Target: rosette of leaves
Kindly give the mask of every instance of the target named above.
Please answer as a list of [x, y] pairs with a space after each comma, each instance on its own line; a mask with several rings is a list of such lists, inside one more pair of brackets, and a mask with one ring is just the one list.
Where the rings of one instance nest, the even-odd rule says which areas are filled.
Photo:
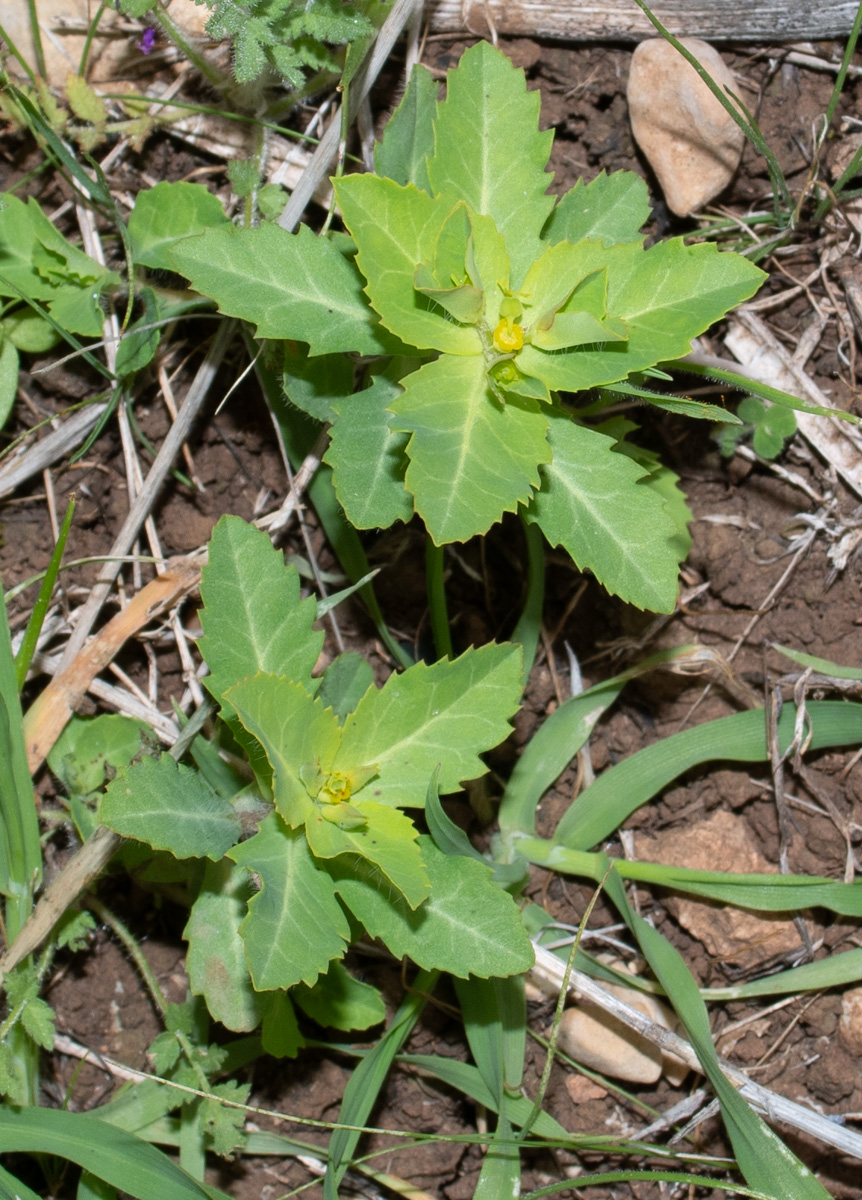
[[357, 934], [380, 938], [398, 959], [407, 956], [422, 967], [485, 977], [520, 973], [532, 963], [532, 951], [514, 900], [493, 881], [491, 868], [474, 858], [448, 854], [429, 836], [421, 836], [405, 810], [423, 808], [434, 778], [434, 798], [487, 771], [479, 755], [504, 740], [521, 695], [521, 647], [492, 644], [431, 666], [420, 663], [376, 687], [369, 665], [356, 655], [341, 656], [317, 680], [311, 676], [322, 646], [314, 599], [300, 599], [299, 578], [261, 532], [230, 516], [216, 525], [202, 581], [204, 637], [200, 647], [210, 670], [205, 683], [220, 705], [224, 738], [236, 756], [247, 755], [245, 776], [230, 769], [206, 746], [197, 748], [192, 765], [177, 764], [170, 755], [148, 756], [119, 771], [102, 800], [99, 819], [116, 832], [182, 859], [200, 860], [188, 874], [197, 893], [185, 933], [192, 990], [205, 997], [211, 1014], [231, 1029], [248, 1032], [263, 1020], [264, 1044], [272, 1053], [288, 1053], [299, 1044], [286, 989], [315, 1017], [342, 1028], [365, 1027], [382, 1019], [383, 1008], [374, 990], [353, 980], [339, 962]]
[[[687, 354], [691, 339], [756, 290], [764, 274], [743, 257], [675, 239], [645, 248], [640, 228], [649, 213], [644, 182], [626, 171], [576, 185], [559, 200], [548, 194], [552, 131], [539, 132], [539, 95], [526, 90], [524, 75], [488, 43], [471, 47], [448, 77], [445, 101], [427, 70], [418, 68], [375, 153], [376, 172], [335, 180], [337, 203], [351, 237], [315, 238], [306, 228], [291, 236], [276, 228], [210, 231], [173, 249], [174, 260], [196, 289], [214, 298], [223, 311], [254, 321], [261, 336], [308, 342], [308, 353], [288, 356], [284, 387], [293, 403], [332, 426], [327, 456], [340, 502], [355, 527], [384, 527], [419, 513], [436, 545], [467, 540], [519, 509], [609, 589], [639, 607], [670, 611], [675, 603], [678, 561], [686, 551], [686, 507], [671, 472], [626, 443], [586, 423], [564, 398], [603, 388], [702, 417], [727, 421], [725, 410], [660, 396], [643, 386], [656, 367]], [[343, 351], [383, 359], [356, 379]]]

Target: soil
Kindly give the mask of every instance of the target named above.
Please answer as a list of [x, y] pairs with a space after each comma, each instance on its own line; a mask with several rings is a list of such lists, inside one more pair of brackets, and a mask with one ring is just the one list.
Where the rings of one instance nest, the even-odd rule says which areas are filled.
[[[590, 685], [659, 649], [695, 643], [714, 651], [720, 667], [705, 677], [657, 672], [628, 687], [593, 735], [589, 751], [596, 772], [688, 724], [719, 717], [764, 700], [780, 677], [797, 671], [771, 647], [779, 643], [854, 668], [862, 668], [858, 558], [836, 571], [831, 557], [838, 532], [858, 519], [858, 501], [797, 438], [778, 463], [817, 492], [834, 495], [829, 524], [794, 561], [799, 537], [818, 505], [788, 477], [743, 457], [722, 460], [705, 424], [650, 413], [643, 416], [644, 437], [680, 475], [694, 518], [692, 551], [683, 573], [683, 602], [670, 619], [641, 613], [609, 597], [561, 556], [550, 553], [545, 623], [549, 639], [540, 653], [513, 736], [493, 764], [503, 775], [536, 727], [569, 693], [568, 643]], [[542, 93], [544, 123], [557, 131], [552, 163], [560, 193], [579, 178], [626, 167], [647, 176], [654, 200], [651, 236], [692, 231], [696, 223], [672, 218], [632, 140], [624, 97], [630, 48], [500, 39], [503, 48]], [[862, 1110], [862, 1080], [857, 1057], [839, 1034], [840, 992], [795, 998], [783, 1008], [737, 1002], [710, 1008], [721, 1050], [760, 1082], [816, 1110], [858, 1124]], [[165, 553], [180, 553], [201, 545], [224, 512], [252, 518], [265, 494], [283, 496], [286, 478], [270, 419], [256, 391], [246, 384], [222, 412], [201, 421], [189, 443], [199, 490], [174, 477], [165, 488], [154, 517]], [[57, 1013], [58, 1032], [138, 1070], [161, 1023], [139, 975], [111, 932], [101, 926], [86, 953], [60, 956], [44, 994]], [[637, 846], [668, 847], [669, 839], [727, 813], [768, 870], [776, 870], [783, 844], [768, 768], [759, 765], [692, 771], [627, 822]], [[768, 143], [796, 188], [805, 180], [813, 124], [827, 108], [833, 77], [792, 64], [778, 48], [724, 50]], [[862, 829], [862, 770], [850, 752], [809, 754], [807, 780], [788, 776], [794, 798], [785, 848], [790, 871], [844, 878], [848, 850], [839, 823]], [[520, 550], [518, 526], [506, 523], [480, 547], [472, 544], [447, 558], [455, 635], [460, 646], [511, 633], [521, 595], [511, 565]], [[106, 554], [126, 513], [126, 473], [113, 421], [81, 462], [52, 471], [51, 487], [58, 512], [74, 489], [80, 501], [66, 559]], [[556, 1064], [545, 1108], [574, 1133], [633, 1135], [689, 1091], [664, 1082], [620, 1092]], [[737, 953], [691, 933], [693, 919], [672, 897], [641, 890], [640, 908], [678, 948], [702, 985], [723, 986], [805, 957], [796, 924]], [[256, 1106], [319, 1121], [335, 1120], [351, 1065], [348, 1057], [305, 1049], [296, 1061], [260, 1063], [247, 1076]], [[170, 1000], [184, 999], [183, 910], [168, 896], [130, 884], [122, 873], [101, 886], [98, 894], [128, 924]], [[370, 542], [383, 610], [396, 634], [424, 651], [428, 637], [419, 529], [386, 532]], [[470, 1200], [482, 1161], [478, 1147], [430, 1142], [399, 1151], [399, 1138], [379, 1131], [362, 1143], [366, 1152], [392, 1147], [376, 1164], [439, 1200]], [[372, 1120], [379, 1130], [473, 1134], [479, 1117], [461, 1097], [433, 1086], [407, 1067], [393, 1070]], [[43, 479], [1, 503], [0, 575], [7, 590], [46, 567], [53, 543]], [[97, 381], [75, 364], [36, 375], [30, 361], [8, 437], [96, 391]], [[246, 1157], [214, 1168], [209, 1180], [239, 1200], [282, 1196], [314, 1179], [305, 1165], [288, 1159]], [[146, 179], [183, 178], [205, 167], [212, 188], [225, 194], [224, 172], [160, 133], [124, 162], [111, 186], [134, 193]], [[44, 1102], [87, 1112], [105, 1101], [116, 1082], [98, 1066], [57, 1053], [44, 1056]], [[182, 664], [171, 640], [126, 645], [117, 663], [145, 692], [156, 678], [163, 712], [184, 689]], [[829, 324], [807, 367], [836, 403], [854, 411], [858, 392], [841, 326]], [[467, 1057], [459, 1025], [449, 1012], [454, 996], [442, 988], [407, 1047], [412, 1052]], [[858, 1165], [811, 1141], [789, 1134], [789, 1143], [836, 1198], [862, 1197]], [[528, 890], [563, 924], [577, 924], [591, 891], [576, 881], [537, 870]], [[764, 162], [749, 148], [721, 207], [739, 216], [763, 202], [769, 184]], [[608, 1163], [602, 1156], [561, 1153], [528, 1158], [523, 1191]], [[767, 315], [779, 339], [793, 348], [825, 293], [821, 284]], [[389, 663], [360, 607], [346, 606], [340, 620], [344, 641], [385, 671]], [[803, 915], [813, 945], [833, 949], [860, 943], [857, 925], [819, 913]], [[170, 422], [151, 381], [135, 396], [135, 420], [155, 446]], [[22, 178], [37, 161], [31, 144], [10, 132], [0, 144], [3, 188]], [[572, 767], [542, 803], [539, 832], [549, 833], [571, 800], [577, 774]], [[356, 963], [395, 1008], [404, 993], [400, 973], [390, 965], [364, 958]], [[817, 262], [818, 246], [801, 235], [795, 254], [781, 259], [781, 270], [802, 280]], [[424, 60], [442, 72], [457, 61], [466, 41], [431, 39]], [[49, 212], [66, 198], [63, 182], [49, 173], [26, 185]], [[97, 567], [85, 564], [68, 573], [63, 603], [75, 607], [92, 583]], [[323, 570], [338, 570], [312, 511], [306, 512], [307, 536]], [[728, 1147], [714, 1119], [696, 1129], [695, 1149], [720, 1156]], [[189, 325], [170, 365], [191, 359], [210, 327]], [[257, 1125], [325, 1144], [327, 1134], [260, 1116]], [[589, 1196], [658, 1196], [652, 1184], [590, 1190]], [[61, 829], [49, 845], [49, 864], [54, 870], [68, 854], [71, 836]], [[238, 345], [218, 384], [223, 394], [246, 366]], [[533, 1095], [544, 1055], [531, 1043], [526, 1085]], [[479, 839], [488, 837], [463, 800], [451, 809]], [[32, 603], [32, 589], [13, 602], [9, 617], [18, 629]], [[857, 112], [862, 85], [850, 81], [838, 112]], [[530, 1003], [533, 1027], [547, 1033], [552, 1013], [540, 1002]], [[54, 782], [45, 772], [37, 783], [46, 812], [54, 805]], [[591, 926], [612, 925], [613, 912], [599, 901]], [[291, 532], [287, 549], [309, 553], [298, 533]], [[393, 96], [376, 96], [375, 109], [384, 114]], [[720, 328], [710, 335], [709, 348], [721, 352]], [[835, 58], [835, 45], [814, 47], [823, 58]], [[318, 1200], [323, 1187], [313, 1183], [304, 1194]], [[193, 630], [194, 604], [183, 615]]]

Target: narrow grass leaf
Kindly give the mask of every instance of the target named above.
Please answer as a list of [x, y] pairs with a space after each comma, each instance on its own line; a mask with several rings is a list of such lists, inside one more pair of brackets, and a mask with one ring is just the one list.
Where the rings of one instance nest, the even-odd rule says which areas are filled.
[[44, 1108], [0, 1109], [0, 1153], [23, 1153], [52, 1154], [72, 1161], [139, 1200], [204, 1200], [211, 1200], [212, 1193], [189, 1176], [156, 1148], [126, 1132], [108, 1124], [91, 1115]]
[[[725, 717], [676, 734], [642, 750], [608, 770], [580, 795], [561, 820], [554, 836], [555, 843], [574, 849], [586, 849], [601, 842], [622, 824], [628, 816], [683, 772], [703, 763], [718, 760], [753, 762], [767, 760], [766, 726], [763, 710], [756, 710]], [[840, 701], [815, 701], [808, 704], [806, 710], [812, 724], [811, 751], [826, 747], [859, 744], [862, 740], [862, 705]], [[782, 751], [787, 748], [793, 736], [796, 711], [793, 706], [786, 706], [779, 721], [779, 740]]]
[[[361, 1127], [367, 1120], [378, 1099], [382, 1087], [394, 1060], [412, 1031], [438, 978], [438, 971], [419, 973], [413, 981], [412, 986], [383, 1036], [354, 1069], [346, 1085], [339, 1114], [339, 1124]], [[324, 1200], [338, 1200], [338, 1188], [361, 1135], [353, 1129], [335, 1129], [329, 1142], [327, 1171], [324, 1182]]]

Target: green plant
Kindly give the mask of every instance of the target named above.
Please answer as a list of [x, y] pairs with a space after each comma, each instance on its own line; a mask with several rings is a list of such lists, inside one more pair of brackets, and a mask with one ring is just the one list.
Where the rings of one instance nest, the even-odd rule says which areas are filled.
[[723, 457], [731, 457], [740, 441], [746, 437], [751, 437], [753, 449], [764, 459], [774, 459], [783, 451], [786, 441], [796, 433], [797, 423], [792, 410], [779, 405], [767, 405], [755, 396], [747, 396], [738, 405], [736, 415], [742, 423], [741, 427], [734, 424], [721, 427], [714, 433]]
[[[577, 185], [557, 202], [547, 193], [551, 133], [537, 132], [539, 96], [526, 92], [523, 75], [487, 44], [478, 44], [451, 74], [443, 103], [428, 72], [419, 67], [376, 152], [377, 173], [336, 180], [336, 197], [351, 236], [288, 235], [275, 227], [212, 229], [173, 246], [170, 257], [198, 291], [214, 298], [222, 310], [255, 323], [259, 337], [308, 342], [308, 356], [287, 346], [285, 388], [294, 405], [332, 426], [328, 461], [339, 500], [355, 528], [385, 527], [419, 513], [436, 545], [472, 538], [517, 509], [613, 591], [640, 607], [672, 608], [687, 513], [673, 475], [600, 421], [601, 409], [622, 393], [713, 419], [723, 411], [644, 390], [656, 366], [686, 354], [691, 338], [756, 289], [763, 275], [744, 259], [674, 240], [645, 249], [639, 229], [648, 212], [643, 181], [627, 172]], [[356, 374], [345, 353], [376, 359]], [[599, 403], [584, 407], [587, 392]]]
[[[531, 956], [512, 899], [492, 883], [489, 868], [475, 861], [445, 856], [430, 837], [421, 835], [403, 810], [424, 808], [432, 774], [441, 762], [437, 787], [448, 793], [485, 770], [477, 755], [505, 738], [520, 695], [522, 664], [518, 647], [490, 645], [429, 667], [420, 663], [376, 688], [368, 666], [354, 655], [337, 659], [317, 681], [311, 677], [323, 636], [312, 629], [315, 603], [300, 600], [297, 572], [283, 564], [266, 537], [234, 518], [224, 518], [216, 528], [202, 582], [204, 638], [201, 649], [211, 671], [207, 682], [237, 749], [242, 746], [254, 774], [253, 784], [223, 770], [220, 776], [176, 764], [170, 756], [148, 757], [117, 774], [101, 803], [100, 820], [112, 829], [181, 858], [209, 859], [187, 928], [191, 984], [228, 1028], [248, 1030], [263, 1019], [266, 1045], [272, 1023], [284, 1028], [289, 1002], [284, 992], [301, 984], [314, 988], [318, 1004], [355, 992], [339, 962], [359, 927], [423, 967], [481, 976], [518, 974]], [[248, 885], [249, 871], [261, 882], [257, 892]]]

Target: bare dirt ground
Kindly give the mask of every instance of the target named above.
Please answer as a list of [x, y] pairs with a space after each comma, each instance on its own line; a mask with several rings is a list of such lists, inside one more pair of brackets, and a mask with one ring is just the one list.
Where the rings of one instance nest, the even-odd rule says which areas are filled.
[[[648, 414], [646, 438], [680, 474], [694, 516], [693, 549], [683, 577], [687, 602], [662, 621], [628, 608], [552, 556], [545, 613], [549, 641], [539, 657], [515, 734], [495, 765], [503, 771], [536, 725], [568, 694], [567, 641], [592, 684], [659, 648], [697, 642], [733, 659], [734, 690], [713, 683], [692, 720], [703, 721], [738, 710], [745, 691], [759, 702], [788, 665], [769, 645], [776, 642], [853, 667], [862, 667], [858, 558], [833, 577], [828, 529], [795, 558], [805, 520], [823, 506], [763, 463], [721, 458], [705, 424]], [[502, 47], [543, 94], [543, 122], [556, 130], [554, 191], [564, 191], [579, 177], [627, 167], [648, 176], [655, 197], [654, 235], [694, 229], [669, 215], [632, 140], [624, 97], [630, 48], [500, 39]], [[762, 1083], [825, 1114], [862, 1121], [862, 1073], [838, 1031], [841, 995], [827, 992], [794, 1000], [772, 1012], [769, 1004], [717, 1004], [711, 1011], [721, 1050]], [[220, 514], [254, 515], [262, 489], [284, 493], [283, 465], [263, 402], [247, 387], [219, 414], [200, 421], [190, 445], [201, 492], [169, 480], [154, 516], [166, 553], [183, 552], [204, 543]], [[89, 952], [61, 959], [45, 991], [63, 1033], [136, 1069], [146, 1066], [145, 1048], [159, 1031], [157, 1016], [132, 965], [106, 930], [99, 931]], [[767, 768], [693, 772], [627, 823], [644, 858], [681, 832], [730, 838], [725, 819], [773, 870], [779, 857], [779, 825]], [[804, 180], [814, 121], [827, 107], [832, 77], [786, 62], [779, 47], [724, 51], [793, 186]], [[844, 820], [862, 826], [862, 765], [851, 765], [849, 753], [811, 755], [812, 788], [793, 780], [790, 870], [844, 877], [845, 839], [820, 802], [824, 792]], [[520, 597], [507, 544], [519, 534], [508, 526], [459, 554], [486, 577], [477, 585], [454, 555], [448, 562], [456, 638], [461, 646], [510, 632]], [[74, 489], [81, 502], [66, 558], [106, 554], [126, 512], [126, 477], [117, 434], [110, 426], [81, 464], [52, 472], [57, 508]], [[705, 680], [653, 675], [627, 689], [590, 743], [596, 771], [679, 728], [704, 693]], [[554, 1069], [546, 1107], [572, 1131], [633, 1135], [692, 1086], [629, 1087], [630, 1098], [559, 1066]], [[704, 985], [721, 986], [794, 960], [801, 941], [750, 941], [741, 952], [692, 934], [675, 900], [643, 891], [640, 900]], [[119, 874], [99, 891], [132, 928], [171, 1000], [185, 996], [181, 907]], [[322, 1121], [336, 1119], [350, 1061], [308, 1049], [295, 1061], [257, 1067], [251, 1102]], [[392, 628], [421, 647], [427, 632], [419, 530], [390, 531], [371, 542], [383, 609]], [[6, 589], [46, 567], [53, 542], [42, 479], [0, 505], [0, 572]], [[373, 1120], [384, 1130], [474, 1132], [476, 1115], [466, 1103], [399, 1067]], [[398, 1153], [393, 1139], [393, 1155], [378, 1161], [433, 1197], [470, 1200], [480, 1162], [477, 1151], [449, 1142]], [[184, 178], [205, 167], [208, 186], [223, 193], [228, 185], [220, 167], [159, 133], [122, 165], [111, 185], [135, 193], [147, 179]], [[96, 390], [84, 367], [22, 376], [22, 398], [5, 439]], [[213, 1171], [212, 1181], [240, 1200], [281, 1196], [310, 1180], [300, 1163], [250, 1158]], [[85, 1111], [103, 1101], [115, 1082], [98, 1067], [57, 1054], [44, 1059], [46, 1101]], [[859, 412], [844, 326], [832, 319], [807, 366], [836, 404]], [[859, 502], [798, 439], [779, 462], [822, 496], [831, 496], [831, 529], [855, 518]], [[118, 663], [145, 691], [155, 658], [162, 706], [184, 686], [174, 645], [160, 638], [125, 648]], [[837, 1198], [860, 1197], [859, 1165], [792, 1136], [789, 1143]], [[765, 316], [781, 343], [794, 348], [818, 305], [834, 303], [820, 283]], [[561, 922], [577, 923], [590, 893], [585, 886], [537, 871], [531, 889]], [[409, 1050], [464, 1057], [459, 1024], [437, 1005], [429, 1006]], [[720, 205], [739, 216], [761, 202], [769, 186], [763, 162], [747, 149], [741, 170]], [[36, 164], [32, 145], [11, 132], [0, 143], [0, 183], [7, 188]], [[156, 446], [170, 423], [154, 386], [143, 386], [135, 402], [137, 421]], [[859, 944], [856, 926], [815, 913], [805, 917], [814, 946]], [[770, 285], [777, 291], [810, 273], [820, 249], [802, 236], [796, 254], [782, 259]], [[353, 607], [343, 617], [344, 638], [382, 667], [386, 658], [360, 608]], [[395, 1006], [401, 994], [400, 973], [389, 965], [363, 961], [361, 968]], [[547, 1155], [533, 1160], [523, 1187], [539, 1187], [575, 1160]], [[444, 72], [468, 43], [443, 39], [428, 43], [425, 61]], [[48, 172], [26, 185], [49, 212], [64, 199], [62, 184]], [[568, 803], [576, 776], [572, 769], [541, 809], [548, 830]], [[711, 1154], [726, 1151], [719, 1124], [712, 1120], [696, 1130], [695, 1148]], [[193, 354], [210, 329], [192, 325], [172, 352], [174, 365]], [[98, 568], [79, 567], [67, 581], [68, 603], [76, 603]], [[310, 511], [307, 528], [323, 568], [336, 567]], [[49, 861], [62, 861], [69, 843], [61, 829], [48, 848]], [[240, 344], [224, 373], [224, 391], [244, 366]], [[649, 1184], [589, 1195], [657, 1196]], [[849, 81], [841, 110], [858, 111], [861, 87]], [[551, 1013], [534, 1005], [534, 1027], [547, 1032]], [[46, 774], [38, 783], [45, 805], [51, 805], [54, 785]], [[12, 618], [25, 614], [31, 591], [13, 605]], [[836, 55], [829, 43], [815, 48], [826, 59]], [[471, 810], [459, 802], [456, 813], [468, 824]], [[704, 929], [717, 928], [717, 915], [708, 911]], [[613, 919], [600, 905], [594, 925]], [[392, 101], [379, 93], [374, 101], [382, 112]], [[315, 1184], [304, 1194], [316, 1200], [323, 1191]], [[534, 1048], [534, 1069], [541, 1070], [542, 1052]], [[721, 350], [720, 328], [710, 344]], [[366, 1149], [385, 1144], [377, 1134]]]

